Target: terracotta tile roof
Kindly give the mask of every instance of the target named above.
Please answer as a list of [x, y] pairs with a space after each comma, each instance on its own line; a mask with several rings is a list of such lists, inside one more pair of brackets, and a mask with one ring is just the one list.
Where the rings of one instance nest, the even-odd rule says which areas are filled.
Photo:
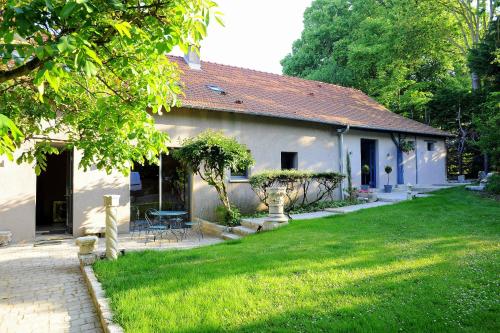
[[[360, 91], [355, 89], [314, 81], [268, 73], [202, 61], [200, 70], [190, 69], [182, 57], [168, 56], [170, 60], [178, 64], [182, 72], [181, 79], [185, 85], [184, 89], [185, 95], [181, 100], [183, 107], [219, 111], [223, 111], [293, 119], [337, 125], [349, 125], [353, 128], [370, 129], [422, 134], [437, 136], [446, 136], [450, 134], [443, 131], [393, 113]], [[207, 85], [214, 85], [224, 90], [223, 94], [210, 90]]]

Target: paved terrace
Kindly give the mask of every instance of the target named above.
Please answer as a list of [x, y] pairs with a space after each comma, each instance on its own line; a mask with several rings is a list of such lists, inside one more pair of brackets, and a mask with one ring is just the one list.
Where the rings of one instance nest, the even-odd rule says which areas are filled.
[[[23, 245], [15, 245], [0, 249], [0, 333], [59, 332], [102, 332], [94, 307], [81, 274], [77, 257], [78, 248], [74, 244], [74, 238], [56, 241], [46, 238], [43, 246]], [[146, 249], [163, 250], [188, 248], [213, 244], [222, 241], [218, 238], [206, 237], [200, 241], [195, 237], [178, 242], [166, 240], [161, 240], [145, 242], [143, 238], [132, 238], [128, 236], [119, 236], [119, 247], [128, 250], [142, 250]], [[98, 246], [103, 252], [105, 247], [104, 239], [100, 239]]]

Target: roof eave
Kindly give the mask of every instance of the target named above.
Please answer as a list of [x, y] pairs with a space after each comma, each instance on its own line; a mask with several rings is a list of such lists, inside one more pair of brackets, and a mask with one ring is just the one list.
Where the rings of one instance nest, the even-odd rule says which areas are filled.
[[442, 134], [436, 133], [432, 133], [389, 128], [375, 127], [355, 125], [345, 123], [329, 121], [324, 121], [317, 119], [313, 119], [297, 116], [289, 116], [271, 115], [268, 113], [248, 110], [242, 111], [237, 110], [228, 108], [222, 108], [202, 106], [198, 105], [183, 104], [178, 108], [195, 109], [213, 111], [232, 113], [242, 114], [267, 117], [281, 119], [298, 120], [313, 123], [330, 125], [337, 126], [345, 126], [349, 125], [351, 129], [371, 130], [372, 131], [392, 133], [411, 134], [432, 137], [455, 137], [450, 133], [442, 131]]

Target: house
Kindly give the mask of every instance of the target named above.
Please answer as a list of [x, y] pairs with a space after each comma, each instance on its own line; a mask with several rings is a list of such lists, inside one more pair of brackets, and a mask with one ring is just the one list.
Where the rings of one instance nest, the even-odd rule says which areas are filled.
[[[170, 60], [177, 63], [182, 73], [185, 95], [182, 99], [182, 107], [155, 117], [158, 130], [169, 132], [172, 150], [181, 145], [183, 140], [209, 128], [221, 131], [247, 145], [257, 162], [250, 170], [228, 170], [228, 186], [230, 199], [243, 210], [254, 209], [259, 203], [248, 183], [248, 176], [265, 169], [288, 168], [346, 172], [346, 155], [350, 156], [354, 186], [366, 185], [380, 189], [388, 180], [383, 168], [389, 164], [394, 170], [389, 179], [390, 184], [437, 184], [446, 182], [446, 152], [445, 141], [448, 133], [393, 113], [358, 90], [325, 83], [200, 61], [195, 53], [183, 58], [170, 56]], [[188, 211], [191, 217], [213, 218], [215, 209], [219, 202], [213, 189], [196, 176], [190, 175], [169, 155], [162, 156], [160, 165], [136, 166], [129, 177], [116, 172], [109, 175], [96, 169], [85, 171], [78, 168], [80, 153], [75, 151], [48, 157], [48, 169], [37, 177], [31, 165], [17, 165], [6, 160], [0, 161], [0, 230], [12, 230], [15, 241], [33, 240], [36, 232], [69, 232], [77, 237], [104, 224], [104, 211], [102, 200], [103, 194], [119, 194], [121, 203], [118, 211], [120, 232], [128, 232], [129, 220], [139, 218], [148, 207]], [[414, 146], [414, 150], [404, 152], [397, 146], [401, 141]], [[361, 169], [364, 164], [369, 166], [369, 175], [361, 175]]]

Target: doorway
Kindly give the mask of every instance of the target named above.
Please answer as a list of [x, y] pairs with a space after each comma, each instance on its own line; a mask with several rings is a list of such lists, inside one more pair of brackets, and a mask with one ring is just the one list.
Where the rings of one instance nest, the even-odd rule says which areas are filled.
[[188, 212], [187, 218], [189, 219], [190, 207], [190, 179], [189, 174], [185, 169], [171, 154], [168, 155], [162, 154], [160, 160], [160, 165], [148, 164], [141, 165], [137, 163], [132, 170], [130, 176], [131, 220], [138, 220], [143, 219], [146, 211], [151, 208], [160, 210], [184, 211]]
[[36, 230], [37, 234], [73, 234], [72, 214], [73, 198], [73, 150], [64, 150], [58, 154], [47, 155], [47, 168], [37, 176], [36, 183]]
[[361, 139], [361, 168], [362, 172], [361, 176], [362, 180], [361, 184], [373, 188], [377, 188], [377, 167], [376, 140], [366, 139]]

